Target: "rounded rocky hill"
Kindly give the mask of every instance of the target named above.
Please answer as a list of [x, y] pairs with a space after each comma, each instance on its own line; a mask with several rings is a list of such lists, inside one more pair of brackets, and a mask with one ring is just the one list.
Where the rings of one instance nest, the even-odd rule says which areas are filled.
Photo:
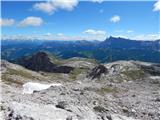
[[51, 60], [51, 56], [48, 53], [44, 52], [38, 52], [32, 55], [33, 56], [25, 57], [23, 58], [18, 61], [18, 65], [19, 64], [23, 66], [28, 69], [36, 71], [52, 72], [55, 73], [67, 73], [71, 72], [74, 68], [73, 67], [65, 66], [60, 66], [52, 62], [54, 61]]

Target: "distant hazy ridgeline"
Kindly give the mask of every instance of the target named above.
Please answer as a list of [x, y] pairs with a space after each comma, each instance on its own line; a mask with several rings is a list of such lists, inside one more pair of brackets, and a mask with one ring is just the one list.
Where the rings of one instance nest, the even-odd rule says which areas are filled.
[[84, 40], [78, 41], [58, 41], [52, 40], [54, 41], [36, 40], [2, 40], [2, 59], [5, 59], [9, 61], [14, 61], [24, 56], [27, 56], [39, 51], [46, 51], [51, 53], [57, 56], [58, 57], [65, 58], [80, 57], [87, 58], [91, 58], [95, 59], [100, 62], [110, 62], [118, 60], [137, 60], [149, 62], [153, 62], [160, 63], [160, 40], [152, 41], [147, 40], [145, 41], [140, 41], [132, 40], [121, 38], [109, 37], [111, 38], [108, 38], [104, 41], [88, 41]]

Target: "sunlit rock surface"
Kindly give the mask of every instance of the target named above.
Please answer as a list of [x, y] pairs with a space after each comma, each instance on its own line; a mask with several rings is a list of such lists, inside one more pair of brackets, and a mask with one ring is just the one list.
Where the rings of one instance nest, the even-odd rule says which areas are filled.
[[[146, 63], [137, 61], [119, 61], [111, 63], [99, 65], [99, 64], [91, 62], [91, 64], [94, 64], [93, 67], [87, 66], [82, 66], [78, 67], [75, 60], [71, 62], [74, 63], [75, 70], [69, 74], [59, 73], [36, 72], [27, 69], [18, 65], [10, 63], [6, 61], [2, 61], [1, 64], [2, 79], [0, 83], [2, 89], [1, 94], [2, 95], [0, 107], [1, 109], [0, 113], [0, 117], [4, 119], [1, 120], [160, 120], [160, 78], [159, 74], [160, 66], [159, 64]], [[68, 64], [69, 67], [72, 64]]]

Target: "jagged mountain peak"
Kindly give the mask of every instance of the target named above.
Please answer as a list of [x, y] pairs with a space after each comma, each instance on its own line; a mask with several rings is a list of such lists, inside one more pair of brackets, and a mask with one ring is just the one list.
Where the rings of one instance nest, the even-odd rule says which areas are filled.
[[106, 38], [105, 41], [108, 40], [106, 41], [117, 40], [131, 40], [126, 38], [120, 37], [118, 37], [110, 36]]

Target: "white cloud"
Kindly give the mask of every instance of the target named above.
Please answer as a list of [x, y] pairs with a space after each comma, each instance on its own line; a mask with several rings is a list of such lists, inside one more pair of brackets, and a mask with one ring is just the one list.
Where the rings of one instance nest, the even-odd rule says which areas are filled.
[[154, 4], [154, 8], [153, 11], [160, 11], [160, 0], [159, 0]]
[[129, 33], [133, 33], [134, 31], [132, 30], [128, 30], [125, 32]]
[[[2, 35], [1, 38], [3, 40], [9, 39], [12, 40], [36, 40], [34, 39], [39, 40], [66, 40], [64, 41], [69, 40], [69, 41], [72, 40], [98, 40], [102, 41], [106, 39], [107, 36], [81, 36], [83, 35], [79, 36], [74, 36], [64, 35], [63, 33], [53, 34], [49, 33], [49, 35], [45, 34], [39, 35]], [[160, 34], [144, 34], [140, 35], [129, 36], [123, 35], [111, 35], [115, 37], [120, 37], [133, 40], [138, 40], [143, 41], [145, 40], [152, 41], [160, 39]]]
[[35, 17], [32, 16], [28, 17], [21, 21], [18, 26], [22, 27], [29, 26], [39, 26], [43, 24], [43, 22], [42, 18], [38, 17]]
[[101, 3], [105, 0], [91, 0], [92, 2], [97, 3]]
[[47, 13], [51, 15], [52, 14], [56, 11], [60, 9], [68, 10], [69, 11], [73, 10], [73, 8], [77, 6], [78, 2], [78, 0], [52, 0], [50, 1], [37, 3], [33, 5], [33, 7], [36, 11], [37, 10]]
[[62, 33], [54, 34], [48, 33], [50, 34], [46, 33], [45, 34], [41, 34], [37, 35], [39, 34], [33, 35], [34, 34], [30, 35], [2, 35], [1, 38], [3, 40], [8, 40], [6, 39], [15, 40], [63, 40], [67, 41], [74, 40], [100, 40], [102, 41], [106, 39], [106, 36], [93, 36], [87, 35], [83, 36], [85, 35], [76, 36], [72, 36], [66, 35]]
[[116, 33], [133, 33], [135, 31], [131, 30], [127, 30], [120, 29], [118, 30], [113, 31]]
[[52, 34], [48, 32], [49, 33], [44, 34], [44, 36], [51, 36]]
[[57, 36], [64, 36], [64, 34], [62, 33], [58, 33]]
[[4, 19], [0, 18], [0, 26], [12, 26], [15, 22], [15, 20], [13, 19]]
[[53, 3], [52, 4], [57, 8], [59, 8], [67, 10], [73, 10], [74, 7], [77, 6], [78, 2], [78, 0], [55, 0], [51, 2]]
[[155, 40], [160, 39], [160, 34], [142, 34], [140, 35], [133, 36], [130, 38], [137, 40], [153, 40], [151, 41]]
[[12, 40], [30, 40], [35, 39], [37, 38], [31, 35], [26, 36], [22, 35], [2, 35], [1, 38], [3, 40], [9, 40], [7, 39]]
[[99, 30], [87, 29], [89, 30], [85, 30], [83, 33], [91, 35], [96, 35], [101, 36], [102, 34], [102, 36], [106, 35], [106, 31]]
[[126, 35], [118, 34], [116, 35], [112, 35], [115, 37], [120, 37], [132, 40], [145, 41], [154, 41], [160, 39], [160, 34], [142, 34], [132, 35], [128, 35], [124, 34]]
[[42, 11], [46, 13], [53, 14], [56, 9], [50, 2], [40, 2], [42, 3], [37, 3], [32, 7], [36, 10]]
[[121, 18], [119, 17], [121, 16], [115, 15], [111, 17], [110, 20], [111, 22], [115, 23], [119, 22]]

